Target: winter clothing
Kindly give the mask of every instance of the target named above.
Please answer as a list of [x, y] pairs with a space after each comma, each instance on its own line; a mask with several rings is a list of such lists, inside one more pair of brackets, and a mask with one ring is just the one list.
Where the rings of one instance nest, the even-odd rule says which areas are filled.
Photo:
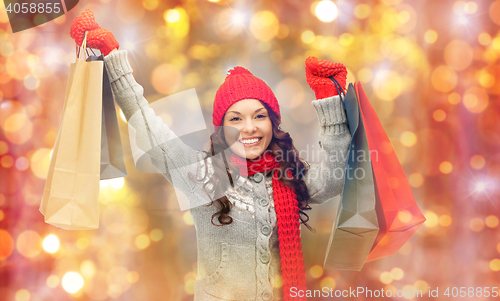
[[90, 48], [99, 49], [104, 56], [108, 55], [114, 48], [119, 49], [119, 44], [114, 37], [114, 35], [108, 30], [100, 27], [95, 21], [93, 12], [91, 10], [87, 9], [78, 16], [72, 23], [70, 30], [70, 35], [75, 41], [77, 45], [82, 46], [84, 34], [87, 30], [87, 36], [86, 43]]
[[[274, 170], [272, 177], [273, 196], [277, 218], [279, 245], [281, 260], [281, 267], [283, 283], [284, 300], [292, 300], [292, 298], [288, 293], [292, 287], [304, 291], [307, 289], [306, 284], [306, 278], [300, 234], [299, 211], [297, 197], [293, 188], [284, 186], [279, 180], [278, 168], [280, 163], [276, 159], [270, 152], [265, 152], [263, 156], [258, 160], [246, 160], [233, 153], [230, 158], [231, 163], [240, 168], [240, 172], [244, 171], [244, 176], [253, 175], [258, 172], [268, 172]], [[288, 169], [286, 177], [292, 178], [292, 172]], [[306, 298], [299, 298], [293, 300], [305, 300]], [[246, 169], [241, 168], [246, 166]]]
[[[136, 130], [136, 142], [139, 147], [150, 155], [152, 163], [170, 182], [188, 198], [197, 235], [198, 257], [198, 271], [195, 286], [194, 300], [282, 300], [284, 294], [281, 282], [281, 263], [290, 259], [282, 258], [278, 231], [282, 224], [278, 224], [276, 211], [280, 208], [278, 196], [288, 194], [272, 178], [272, 173], [258, 172], [248, 177], [239, 177], [235, 182], [235, 186], [227, 188], [225, 194], [233, 205], [229, 213], [233, 220], [232, 224], [221, 226], [213, 226], [211, 216], [219, 210], [215, 204], [207, 206], [213, 196], [206, 193], [203, 188], [214, 173], [214, 159], [210, 157], [205, 159], [205, 153], [195, 150], [184, 144], [154, 112], [143, 95], [143, 88], [135, 81], [127, 57], [127, 51], [118, 51], [104, 57], [116, 102], [121, 108], [128, 122]], [[344, 109], [339, 96], [312, 101], [319, 117], [322, 160], [321, 164], [312, 164], [303, 177], [310, 196], [310, 204], [323, 203], [341, 193], [342, 189], [348, 148], [351, 138]], [[228, 91], [232, 91], [228, 97], [233, 102], [240, 89], [230, 81]], [[189, 175], [195, 175], [201, 181], [196, 181]], [[228, 107], [220, 97], [220, 104]], [[243, 77], [247, 75], [231, 75]]]
[[231, 69], [223, 84], [219, 88], [216, 93], [213, 108], [213, 124], [216, 126], [221, 126], [223, 122], [223, 118], [229, 107], [240, 100], [247, 99], [256, 99], [265, 103], [281, 118], [278, 102], [274, 94], [267, 84], [262, 80], [256, 77], [246, 69], [238, 66], [233, 69]]
[[96, 23], [93, 12], [87, 8], [85, 11], [81, 13], [78, 17], [76, 17], [72, 24], [70, 28], [70, 35], [75, 41], [77, 45], [82, 46], [85, 31], [90, 31], [101, 27]]
[[308, 57], [306, 60], [306, 79], [309, 85], [314, 92], [317, 99], [321, 99], [338, 95], [334, 82], [328, 77], [332, 77], [337, 80], [340, 85], [341, 90], [345, 92], [347, 72], [346, 68], [343, 64], [331, 62], [324, 60], [319, 60], [314, 57]]

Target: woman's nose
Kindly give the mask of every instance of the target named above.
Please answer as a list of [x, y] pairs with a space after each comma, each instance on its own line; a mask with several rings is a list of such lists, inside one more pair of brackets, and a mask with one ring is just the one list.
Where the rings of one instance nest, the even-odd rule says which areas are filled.
[[252, 121], [253, 120], [248, 120], [247, 123], [246, 121], [242, 130], [245, 133], [252, 133], [256, 130], [256, 126], [255, 125]]

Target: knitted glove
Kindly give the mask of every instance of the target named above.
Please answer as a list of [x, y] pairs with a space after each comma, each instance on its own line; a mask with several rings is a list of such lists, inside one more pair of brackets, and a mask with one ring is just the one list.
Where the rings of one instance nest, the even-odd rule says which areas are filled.
[[317, 100], [338, 95], [338, 91], [333, 81], [328, 77], [332, 77], [336, 79], [345, 93], [345, 91], [347, 72], [346, 68], [343, 64], [331, 62], [324, 60], [319, 60], [315, 57], [308, 57], [305, 62], [306, 66], [306, 81], [314, 92]]
[[112, 33], [109, 30], [102, 28], [92, 30], [87, 33], [87, 45], [92, 48], [99, 49], [104, 56], [108, 55], [114, 48], [119, 49], [119, 44], [116, 40]]
[[82, 44], [85, 31], [90, 31], [101, 27], [96, 23], [93, 12], [87, 8], [85, 11], [81, 13], [78, 17], [76, 17], [72, 24], [70, 28], [70, 35], [75, 41], [77, 45], [81, 46]]

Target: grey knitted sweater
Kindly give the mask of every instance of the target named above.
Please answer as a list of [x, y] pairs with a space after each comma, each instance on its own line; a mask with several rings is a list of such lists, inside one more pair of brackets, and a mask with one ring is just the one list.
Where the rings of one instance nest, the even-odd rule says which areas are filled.
[[[136, 145], [150, 155], [154, 166], [179, 190], [188, 198], [196, 231], [198, 251], [198, 271], [193, 300], [282, 300], [281, 271], [279, 245], [273, 198], [272, 180], [269, 175], [258, 173], [248, 178], [240, 177], [235, 188], [226, 189], [225, 194], [234, 206], [228, 214], [234, 219], [231, 224], [223, 226], [215, 226], [211, 223], [212, 215], [219, 210], [213, 205], [202, 205], [210, 202], [210, 197], [203, 188], [204, 181], [195, 181], [189, 174], [198, 176], [213, 173], [212, 159], [203, 160], [204, 154], [185, 145], [162, 121], [148, 105], [147, 101], [143, 96], [143, 88], [135, 80], [125, 51], [118, 51], [104, 57], [110, 79], [115, 99], [126, 117], [128, 122], [136, 131]], [[311, 101], [319, 117], [322, 160], [320, 164], [312, 164], [305, 174], [304, 179], [308, 189], [311, 204], [321, 204], [342, 192], [348, 147], [351, 138], [344, 109], [338, 95], [334, 97]]]

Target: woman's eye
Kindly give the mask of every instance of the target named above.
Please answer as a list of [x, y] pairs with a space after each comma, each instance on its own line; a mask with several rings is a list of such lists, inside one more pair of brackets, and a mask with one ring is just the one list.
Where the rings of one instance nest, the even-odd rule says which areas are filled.
[[239, 120], [239, 117], [234, 117], [229, 120], [231, 121], [235, 121]]
[[267, 115], [263, 115], [261, 114], [256, 117], [258, 118], [265, 118], [266, 116]]

